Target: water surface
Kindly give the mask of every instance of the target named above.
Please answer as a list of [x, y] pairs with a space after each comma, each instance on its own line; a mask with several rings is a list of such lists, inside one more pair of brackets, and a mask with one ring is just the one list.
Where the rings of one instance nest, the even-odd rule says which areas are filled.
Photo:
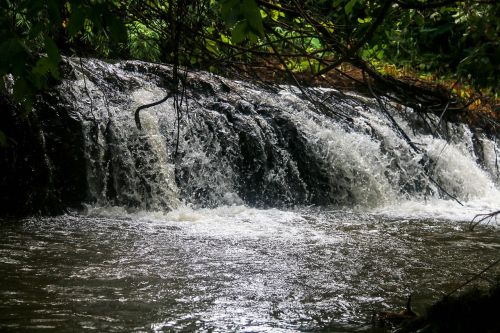
[[[2, 220], [0, 231], [0, 331], [75, 331], [126, 332], [130, 331], [201, 332], [293, 332], [302, 331], [347, 332], [370, 331], [370, 318], [374, 311], [397, 310], [403, 306], [409, 293], [413, 293], [414, 307], [419, 311], [485, 267], [497, 257], [500, 249], [500, 230], [482, 226], [473, 233], [466, 231], [467, 223], [427, 219], [409, 219], [372, 214], [309, 209], [290, 211], [252, 209], [242, 206], [196, 210], [184, 208], [168, 213], [127, 213], [109, 210], [82, 216], [63, 216], [52, 218], [32, 218], [19, 221]], [[487, 276], [500, 273], [498, 268]]]

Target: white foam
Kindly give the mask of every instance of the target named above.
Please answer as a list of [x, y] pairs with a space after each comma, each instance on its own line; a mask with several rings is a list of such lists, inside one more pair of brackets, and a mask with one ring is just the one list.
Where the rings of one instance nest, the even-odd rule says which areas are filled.
[[[433, 198], [426, 201], [412, 200], [402, 201], [373, 209], [371, 212], [393, 218], [430, 220], [443, 220], [463, 222], [469, 222], [473, 220], [476, 215], [490, 213], [499, 209], [500, 198], [497, 196], [496, 198], [486, 197], [463, 202], [463, 206], [453, 200], [439, 199]], [[492, 225], [499, 225], [496, 223], [489, 223]]]
[[322, 228], [312, 228], [305, 217], [310, 215], [301, 211], [288, 211], [276, 209], [259, 209], [240, 205], [236, 206], [220, 206], [216, 208], [210, 208], [194, 209], [188, 206], [183, 206], [169, 212], [155, 211], [144, 211], [128, 212], [124, 209], [119, 207], [88, 207], [87, 212], [88, 216], [116, 219], [116, 218], [125, 220], [133, 226], [139, 227], [146, 233], [154, 233], [165, 227], [181, 228], [184, 232], [194, 237], [210, 238], [214, 237], [226, 239], [231, 242], [252, 239], [269, 239], [284, 244], [292, 244], [300, 242], [326, 243], [330, 244], [338, 242], [342, 238], [326, 234]]

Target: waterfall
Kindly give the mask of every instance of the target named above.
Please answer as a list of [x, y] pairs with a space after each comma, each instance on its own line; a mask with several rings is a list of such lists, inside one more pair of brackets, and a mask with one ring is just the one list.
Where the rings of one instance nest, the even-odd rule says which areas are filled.
[[133, 209], [169, 210], [186, 203], [196, 207], [215, 207], [221, 205], [246, 204], [260, 207], [306, 205], [371, 208], [394, 204], [403, 200], [424, 201], [449, 198], [448, 193], [461, 201], [479, 200], [485, 197], [498, 197], [499, 174], [497, 158], [499, 147], [494, 137], [469, 129], [466, 125], [446, 123], [438, 136], [422, 124], [413, 110], [396, 105], [390, 106], [389, 111], [420, 151], [415, 151], [381, 110], [375, 100], [355, 93], [346, 94], [334, 89], [312, 88], [302, 91], [290, 86], [262, 87], [252, 83], [235, 81], [204, 72], [187, 72], [185, 92], [180, 114], [176, 113], [173, 100], [141, 111], [142, 131], [135, 128], [134, 113], [139, 106], [160, 100], [168, 93], [171, 67], [134, 61], [111, 63], [90, 59], [66, 59], [65, 64], [66, 79], [57, 87], [59, 105], [81, 123], [87, 178], [86, 201], [99, 206], [121, 206]]

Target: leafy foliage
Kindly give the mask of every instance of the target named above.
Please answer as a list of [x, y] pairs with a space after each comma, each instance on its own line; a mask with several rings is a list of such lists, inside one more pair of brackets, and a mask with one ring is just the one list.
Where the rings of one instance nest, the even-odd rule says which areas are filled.
[[254, 42], [258, 42], [258, 37], [262, 37], [264, 33], [264, 29], [259, 8], [254, 0], [221, 0], [220, 2], [221, 10], [221, 16], [224, 21], [231, 29], [231, 35], [233, 43], [240, 43], [247, 38]]
[[[378, 34], [370, 43], [365, 54], [369, 60], [375, 58], [391, 63], [438, 74], [451, 75], [458, 79], [469, 81], [479, 87], [499, 88], [500, 70], [500, 23], [498, 19], [500, 12], [500, 5], [494, 3], [474, 2], [470, 1], [436, 8], [424, 9], [410, 9], [397, 12], [397, 17], [392, 18], [396, 13], [389, 17], [384, 28], [384, 34]], [[383, 50], [384, 54], [376, 53], [378, 49]]]
[[0, 3], [0, 68], [0, 77], [12, 73], [14, 80], [13, 94], [15, 98], [22, 103], [27, 111], [31, 109], [35, 94], [39, 91], [47, 88], [51, 80], [56, 80], [60, 79], [59, 66], [61, 59], [61, 51], [65, 51], [86, 41], [92, 46], [98, 46], [100, 37], [105, 36], [107, 43], [125, 41], [127, 34], [123, 21], [116, 16], [116, 11], [120, 5], [115, 1], [94, 1], [34, 0], [5, 0]]
[[51, 82], [60, 78], [59, 67], [61, 54], [110, 58], [132, 58], [225, 72], [232, 67], [241, 68], [250, 63], [264, 63], [313, 78], [334, 70], [344, 62], [365, 70], [369, 67], [388, 68], [393, 65], [423, 72], [430, 72], [447, 76], [495, 91], [499, 88], [500, 54], [500, 3], [493, 1], [476, 1], [386, 0], [382, 1], [360, 0], [197, 0], [193, 1], [183, 0], [5, 0], [0, 3], [0, 75], [12, 74], [14, 81], [13, 96], [23, 104], [26, 110], [30, 110], [36, 93], [50, 86]]

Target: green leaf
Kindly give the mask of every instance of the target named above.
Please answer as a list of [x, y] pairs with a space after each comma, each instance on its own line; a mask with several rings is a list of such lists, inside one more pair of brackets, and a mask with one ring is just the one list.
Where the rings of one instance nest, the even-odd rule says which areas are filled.
[[344, 9], [346, 14], [349, 15], [351, 13], [354, 6], [357, 2], [359, 0], [351, 0], [345, 5]]
[[113, 13], [110, 13], [106, 8], [104, 3], [98, 3], [95, 5], [91, 6], [89, 11], [88, 11], [86, 19], [87, 19], [87, 25], [89, 21], [90, 21], [94, 27], [98, 30], [104, 29], [103, 24], [103, 22], [102, 18], [106, 16], [106, 19], [113, 17]]
[[417, 14], [415, 18], [415, 23], [416, 21], [417, 25], [424, 25], [425, 21], [422, 15], [418, 14]]
[[311, 41], [311, 45], [313, 49], [320, 49], [322, 45], [321, 46], [321, 41], [317, 38], [312, 38]]
[[255, 43], [259, 42], [258, 41], [258, 36], [254, 33], [251, 31], [250, 30], [247, 34], [248, 39], [252, 42]]
[[22, 40], [14, 37], [0, 44], [0, 62], [2, 71], [6, 71], [4, 74], [8, 72], [12, 73], [14, 75], [21, 75], [26, 67], [26, 58], [28, 58], [28, 52]]
[[236, 26], [232, 29], [231, 34], [232, 42], [236, 44], [240, 43], [245, 40], [247, 31], [248, 31], [248, 23], [245, 21], [241, 21], [236, 24]]
[[219, 54], [219, 49], [218, 51], [217, 44], [216, 45], [215, 41], [209, 39], [205, 39], [205, 43], [207, 50], [211, 53], [215, 54]]
[[34, 39], [37, 38], [43, 33], [47, 30], [46, 24], [43, 22], [37, 22], [33, 24], [30, 30], [28, 35], [30, 39]]
[[59, 26], [62, 20], [61, 15], [59, 9], [59, 1], [57, 0], [48, 0], [47, 5], [49, 17], [49, 20]]
[[47, 57], [43, 57], [39, 59], [38, 60], [32, 70], [33, 77], [32, 78], [35, 84], [39, 89], [43, 87], [45, 83], [45, 78], [47, 74], [51, 72], [52, 68], [52, 64], [49, 58]]
[[255, 1], [256, 0], [243, 0], [241, 6], [241, 10], [245, 19], [247, 20], [251, 29], [259, 35], [263, 36], [264, 32], [264, 28], [263, 26], [261, 14], [259, 9]]
[[300, 71], [304, 71], [310, 68], [310, 64], [308, 60], [302, 60], [298, 65]]
[[221, 14], [222, 18], [226, 24], [226, 25], [231, 26], [235, 24], [239, 19], [241, 14], [240, 11], [240, 7], [239, 0], [222, 0], [221, 3]]
[[122, 42], [127, 40], [128, 36], [127, 35], [127, 30], [125, 25], [123, 21], [120, 20], [113, 16], [109, 16], [109, 27], [112, 39], [118, 42]]
[[372, 21], [372, 17], [366, 17], [365, 19], [359, 18], [358, 17], [357, 21], [362, 24], [368, 23]]
[[33, 0], [28, 2], [24, 1], [17, 1], [20, 2], [20, 7], [26, 7], [24, 8], [28, 10], [28, 12], [34, 13], [32, 12], [37, 12], [43, 9], [44, 5], [44, 1], [38, 0]]
[[76, 36], [84, 26], [85, 20], [85, 14], [83, 10], [80, 6], [72, 6], [72, 12], [69, 18], [68, 23], [68, 27], [67, 31], [69, 36], [72, 37]]
[[50, 37], [46, 36], [44, 39], [45, 45], [45, 49], [50, 60], [54, 65], [58, 65], [61, 59], [61, 57], [59, 53], [59, 49], [56, 44]]
[[26, 96], [31, 94], [32, 93], [27, 82], [24, 78], [21, 77], [16, 79], [14, 85], [13, 89], [13, 93], [15, 98], [20, 101], [24, 99]]
[[21, 42], [18, 38], [14, 37], [9, 39], [4, 42], [0, 43], [0, 56], [3, 58], [8, 58], [17, 56], [20, 53], [24, 51], [24, 48]]
[[231, 41], [229, 37], [224, 34], [221, 33], [220, 36], [222, 42], [228, 44], [232, 45], [231, 44]]

